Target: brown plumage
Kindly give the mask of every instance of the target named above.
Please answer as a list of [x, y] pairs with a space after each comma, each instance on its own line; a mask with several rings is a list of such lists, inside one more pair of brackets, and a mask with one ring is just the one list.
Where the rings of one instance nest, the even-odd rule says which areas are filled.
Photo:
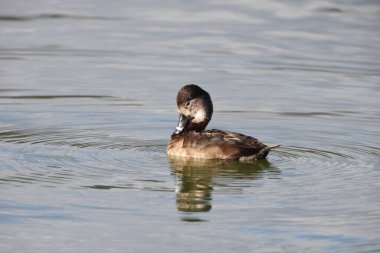
[[180, 89], [177, 96], [177, 106], [180, 116], [178, 124], [175, 131], [172, 135], [167, 150], [168, 155], [173, 156], [178, 156], [191, 158], [212, 159], [224, 159], [245, 161], [265, 158], [271, 149], [278, 146], [270, 147], [262, 143], [253, 137], [233, 132], [214, 129], [210, 130], [204, 130], [211, 119], [213, 111], [213, 105], [209, 94], [197, 85], [189, 84]]

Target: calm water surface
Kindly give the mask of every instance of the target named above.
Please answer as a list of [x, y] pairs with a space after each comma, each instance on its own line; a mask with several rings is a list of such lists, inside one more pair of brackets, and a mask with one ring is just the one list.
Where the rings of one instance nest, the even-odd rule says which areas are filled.
[[[324, 252], [380, 252], [380, 5], [378, 1], [243, 1], [65, 1], [19, 1], [0, 2], [0, 252]], [[267, 160], [253, 163], [169, 159], [165, 154], [166, 145], [176, 123], [175, 97], [179, 88], [186, 83], [197, 83], [211, 93], [216, 111], [209, 127], [236, 131], [252, 135], [269, 144], [281, 143], [282, 147], [272, 152]]]

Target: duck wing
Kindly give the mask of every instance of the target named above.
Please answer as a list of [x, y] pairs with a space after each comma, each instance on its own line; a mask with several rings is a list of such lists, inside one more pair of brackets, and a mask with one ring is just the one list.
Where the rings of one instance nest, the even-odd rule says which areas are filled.
[[184, 140], [183, 143], [183, 148], [186, 149], [188, 154], [193, 157], [197, 157], [209, 159], [231, 159], [235, 160], [241, 157], [250, 157], [253, 159], [265, 157], [269, 151], [262, 154], [258, 157], [255, 156], [261, 153], [259, 152], [269, 147], [255, 138], [242, 134], [234, 132], [213, 129], [200, 132], [190, 132]]

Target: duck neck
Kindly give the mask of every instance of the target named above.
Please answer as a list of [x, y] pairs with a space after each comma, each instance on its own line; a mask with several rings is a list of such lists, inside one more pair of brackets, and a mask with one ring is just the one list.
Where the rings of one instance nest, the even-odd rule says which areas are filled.
[[210, 121], [213, 113], [213, 105], [211, 99], [207, 93], [204, 98], [203, 96], [198, 102], [199, 109], [192, 120], [189, 122], [186, 128], [187, 131], [193, 131], [200, 132], [204, 130]]
[[193, 122], [189, 122], [185, 129], [185, 131], [189, 132], [192, 131], [200, 132], [204, 130], [205, 130], [205, 129], [209, 122], [209, 120], [200, 122], [197, 123]]

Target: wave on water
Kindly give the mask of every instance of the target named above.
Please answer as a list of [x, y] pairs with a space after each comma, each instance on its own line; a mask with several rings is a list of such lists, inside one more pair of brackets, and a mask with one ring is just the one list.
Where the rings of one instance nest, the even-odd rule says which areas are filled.
[[209, 180], [210, 186], [213, 177], [235, 179], [243, 179], [242, 185], [246, 184], [248, 179], [253, 180], [262, 178], [266, 173], [274, 178], [281, 178], [281, 173], [291, 173], [293, 167], [303, 167], [316, 168], [322, 170], [329, 169], [332, 174], [351, 176], [352, 172], [371, 173], [380, 155], [380, 148], [365, 146], [352, 147], [337, 145], [335, 150], [326, 150], [295, 146], [282, 146], [271, 151], [268, 160], [251, 163], [246, 163], [219, 161], [183, 161], [179, 159], [167, 159], [165, 150], [167, 140], [139, 140], [118, 136], [113, 136], [105, 131], [90, 129], [60, 129], [40, 128], [9, 131], [0, 131], [0, 148], [4, 163], [1, 179], [2, 184], [26, 184], [41, 183], [53, 187], [63, 184], [68, 184], [74, 187], [85, 187], [97, 189], [127, 188], [166, 191], [172, 191], [174, 186], [167, 183], [167, 171], [157, 170], [157, 166], [165, 167], [169, 166], [173, 169], [172, 173], [177, 177], [204, 178], [207, 170], [206, 176]]
[[[3, 173], [0, 180], [4, 183], [45, 183], [52, 188], [56, 184], [68, 183], [74, 187], [85, 187], [103, 189], [105, 185], [111, 186], [107, 188], [148, 188], [157, 189], [150, 183], [143, 183], [142, 179], [149, 178], [152, 174], [151, 170], [154, 166], [149, 164], [165, 156], [166, 141], [160, 140], [137, 140], [109, 135], [91, 130], [26, 129], [26, 130], [0, 132], [0, 144], [1, 156], [4, 156]], [[162, 187], [161, 183], [156, 187], [161, 190], [168, 187]]]
[[128, 18], [116, 17], [107, 16], [85, 15], [74, 14], [64, 13], [40, 13], [42, 14], [32, 15], [0, 15], [0, 22], [3, 21], [28, 21], [46, 19], [62, 19], [83, 20], [100, 20], [104, 21], [111, 20], [109, 21], [120, 20], [124, 20]]

